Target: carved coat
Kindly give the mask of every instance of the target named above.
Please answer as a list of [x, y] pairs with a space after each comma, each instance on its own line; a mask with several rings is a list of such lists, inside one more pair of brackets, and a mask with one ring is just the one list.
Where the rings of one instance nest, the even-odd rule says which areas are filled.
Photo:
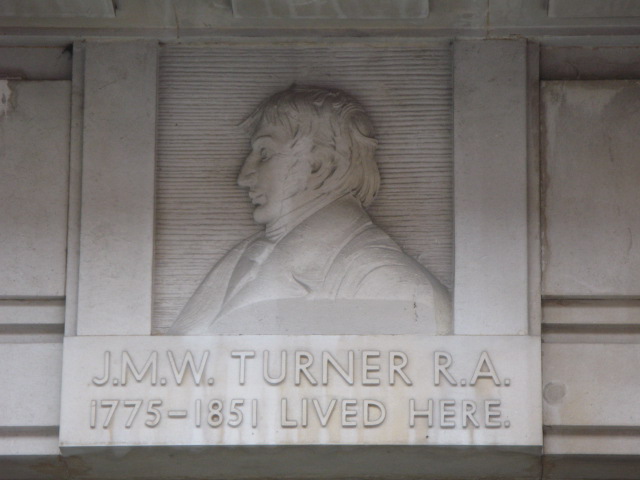
[[[225, 317], [252, 305], [263, 305], [288, 299], [320, 300], [405, 301], [431, 308], [439, 325], [431, 329], [443, 334], [450, 326], [450, 309], [448, 292], [425, 268], [403, 252], [387, 234], [374, 224], [357, 200], [349, 195], [337, 200], [308, 217], [275, 243], [268, 240], [262, 232], [245, 239], [228, 252], [210, 271], [182, 311], [170, 330], [170, 334], [196, 334], [217, 333], [216, 325]], [[272, 333], [268, 331], [244, 331], [238, 326], [239, 333], [253, 334]]]

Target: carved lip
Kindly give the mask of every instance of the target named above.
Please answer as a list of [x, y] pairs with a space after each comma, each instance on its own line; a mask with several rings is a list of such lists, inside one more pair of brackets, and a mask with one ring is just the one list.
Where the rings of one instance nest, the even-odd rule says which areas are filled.
[[266, 203], [266, 198], [265, 194], [261, 193], [258, 193], [250, 191], [249, 194], [252, 204], [258, 206], [263, 204]]

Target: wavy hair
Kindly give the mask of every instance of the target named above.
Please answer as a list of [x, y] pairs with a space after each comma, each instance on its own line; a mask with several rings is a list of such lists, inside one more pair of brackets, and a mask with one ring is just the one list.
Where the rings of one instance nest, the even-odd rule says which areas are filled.
[[380, 187], [380, 176], [374, 155], [377, 144], [374, 134], [373, 124], [362, 106], [352, 97], [341, 90], [292, 84], [288, 89], [276, 93], [262, 102], [250, 116], [240, 125], [253, 135], [264, 122], [285, 127], [289, 132], [294, 142], [307, 135], [312, 139], [312, 149], [311, 168], [312, 172], [323, 169], [327, 176], [317, 188], [328, 192], [338, 190], [342, 193], [352, 193], [366, 207], [371, 204]]

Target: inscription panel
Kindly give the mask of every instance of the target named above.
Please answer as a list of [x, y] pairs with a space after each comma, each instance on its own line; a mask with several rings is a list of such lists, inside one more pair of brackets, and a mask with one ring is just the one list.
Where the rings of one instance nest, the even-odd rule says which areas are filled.
[[151, 337], [78, 337], [65, 339], [61, 448], [89, 446], [166, 445], [387, 444], [444, 445], [541, 445], [539, 339], [519, 337], [440, 337], [390, 336], [255, 336]]

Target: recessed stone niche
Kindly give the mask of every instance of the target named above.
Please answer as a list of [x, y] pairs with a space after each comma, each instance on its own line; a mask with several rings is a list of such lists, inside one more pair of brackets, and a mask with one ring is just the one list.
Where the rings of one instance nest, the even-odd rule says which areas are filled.
[[163, 47], [160, 56], [156, 192], [156, 247], [155, 252], [153, 330], [156, 334], [165, 333], [213, 264], [241, 240], [258, 231], [246, 193], [236, 183], [241, 166], [250, 149], [249, 136], [238, 126], [264, 98], [294, 83], [336, 88], [346, 91], [360, 101], [373, 121], [379, 143], [376, 155], [383, 183], [377, 198], [368, 210], [375, 222], [448, 288], [452, 287], [452, 128], [451, 53], [449, 45], [369, 43], [330, 45], [273, 45], [247, 44], [196, 46], [171, 45]]

